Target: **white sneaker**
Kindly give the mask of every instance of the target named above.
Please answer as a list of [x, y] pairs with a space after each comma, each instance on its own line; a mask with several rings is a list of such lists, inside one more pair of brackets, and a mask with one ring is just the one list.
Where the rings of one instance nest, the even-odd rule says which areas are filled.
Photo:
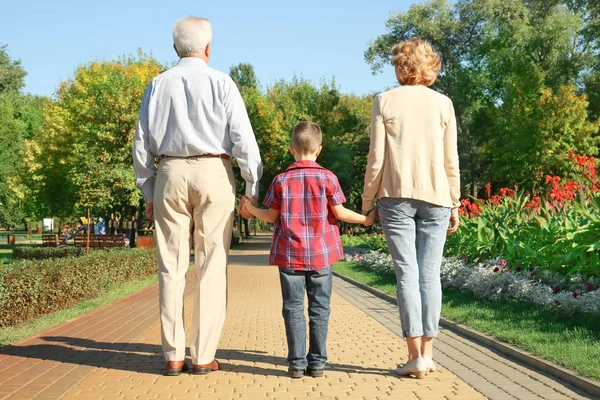
[[406, 364], [401, 364], [396, 368], [395, 373], [400, 376], [408, 376], [412, 375], [419, 379], [423, 379], [428, 371], [428, 366], [426, 362], [423, 357], [420, 357]]
[[436, 366], [432, 358], [427, 355], [423, 355], [422, 358], [424, 359], [428, 369], [427, 373], [436, 371]]

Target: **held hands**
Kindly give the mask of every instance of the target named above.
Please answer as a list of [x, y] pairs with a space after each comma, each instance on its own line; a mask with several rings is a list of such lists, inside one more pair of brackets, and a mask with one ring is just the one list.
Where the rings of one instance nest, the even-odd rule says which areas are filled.
[[377, 208], [373, 208], [372, 210], [368, 211], [366, 215], [366, 219], [363, 223], [364, 226], [369, 226], [373, 225], [375, 220], [379, 218]]
[[148, 219], [154, 221], [153, 203], [149, 203], [146, 205], [146, 209], [145, 212]]
[[255, 206], [256, 207], [258, 207], [258, 199], [255, 197], [248, 197], [244, 195], [241, 199], [238, 205], [237, 212], [240, 215], [244, 218], [247, 219], [251, 218], [253, 215], [248, 210], [247, 203], [249, 203]]
[[447, 231], [448, 236], [449, 235], [457, 231], [458, 228], [460, 223], [459, 208], [455, 208], [451, 210], [450, 222], [450, 226]]

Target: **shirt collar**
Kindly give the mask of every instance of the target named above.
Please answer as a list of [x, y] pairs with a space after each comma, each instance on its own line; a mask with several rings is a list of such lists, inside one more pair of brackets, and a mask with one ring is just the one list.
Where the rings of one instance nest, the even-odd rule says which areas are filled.
[[206, 62], [200, 58], [194, 57], [183, 57], [178, 61], [177, 65], [186, 66], [207, 66]]
[[295, 169], [310, 168], [321, 169], [325, 169], [317, 163], [318, 162], [307, 160], [300, 160], [302, 161], [297, 161], [291, 164], [286, 170], [287, 171]]

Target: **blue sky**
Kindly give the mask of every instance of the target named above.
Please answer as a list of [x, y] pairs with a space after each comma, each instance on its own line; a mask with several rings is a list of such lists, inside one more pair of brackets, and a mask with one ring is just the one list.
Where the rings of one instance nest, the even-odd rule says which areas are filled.
[[396, 84], [392, 68], [374, 77], [363, 57], [368, 42], [386, 31], [385, 24], [391, 12], [407, 10], [412, 2], [404, 0], [309, 0], [293, 2], [281, 0], [251, 1], [247, 0], [209, 1], [173, 0], [169, 1], [111, 0], [85, 2], [70, 0], [7, 1], [2, 7], [2, 22], [0, 26], [0, 44], [7, 44], [11, 59], [19, 58], [27, 72], [25, 92], [51, 96], [61, 80], [70, 78], [77, 66], [96, 60], [110, 60], [122, 55], [135, 54], [138, 48], [150, 53], [162, 62], [172, 62], [178, 58], [172, 49], [172, 26], [177, 19], [187, 15], [195, 15], [209, 18], [213, 25], [212, 67], [228, 72], [230, 66], [242, 62], [252, 62], [262, 86], [267, 86], [279, 79], [291, 79], [295, 74], [317, 82], [334, 77], [343, 92], [361, 94], [383, 90]]

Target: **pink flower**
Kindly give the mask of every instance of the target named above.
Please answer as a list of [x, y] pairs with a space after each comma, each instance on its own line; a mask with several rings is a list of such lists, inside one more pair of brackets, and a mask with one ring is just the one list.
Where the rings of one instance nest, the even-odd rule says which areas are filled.
[[502, 260], [499, 260], [498, 264], [501, 266], [505, 266], [507, 265], [507, 261], [504, 259], [500, 259]]

